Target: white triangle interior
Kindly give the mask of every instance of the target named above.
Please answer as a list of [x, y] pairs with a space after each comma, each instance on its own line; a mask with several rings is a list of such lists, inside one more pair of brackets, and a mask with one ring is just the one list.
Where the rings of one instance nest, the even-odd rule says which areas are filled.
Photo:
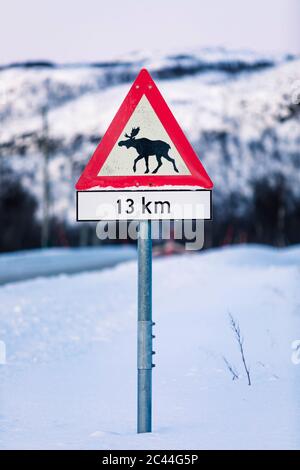
[[149, 175], [158, 176], [190, 175], [190, 172], [155, 112], [150, 103], [145, 95], [143, 95], [126, 125], [118, 138], [116, 143], [97, 176], [123, 176], [144, 175], [146, 169], [144, 157], [138, 161], [136, 167], [136, 172], [133, 171], [134, 161], [138, 154], [137, 150], [133, 147], [119, 146], [118, 142], [126, 140], [125, 133], [129, 134], [133, 128], [141, 128], [135, 139], [143, 138], [147, 138], [151, 140], [160, 140], [170, 145], [168, 154], [175, 162], [178, 172], [175, 171], [172, 162], [167, 160], [166, 158], [162, 158], [162, 165], [155, 175], [151, 172], [159, 165], [155, 155], [149, 156]]

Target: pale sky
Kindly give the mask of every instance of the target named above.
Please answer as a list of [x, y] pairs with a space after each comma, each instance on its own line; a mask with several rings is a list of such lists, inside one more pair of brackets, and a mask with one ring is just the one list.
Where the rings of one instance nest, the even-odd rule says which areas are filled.
[[62, 62], [109, 60], [133, 50], [177, 48], [183, 51], [190, 46], [225, 46], [237, 49], [251, 49], [263, 52], [287, 52], [300, 53], [300, 35], [297, 31], [300, 20], [300, 0], [68, 0], [1, 0], [0, 63], [25, 60], [44, 59]]

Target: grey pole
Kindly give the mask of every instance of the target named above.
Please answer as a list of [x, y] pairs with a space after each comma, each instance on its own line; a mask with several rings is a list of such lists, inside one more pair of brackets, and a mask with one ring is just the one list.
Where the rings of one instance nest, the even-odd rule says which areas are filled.
[[152, 432], [152, 335], [152, 250], [151, 227], [151, 221], [140, 221], [139, 226], [138, 251], [138, 353], [137, 363], [138, 371], [138, 402], [137, 433]]

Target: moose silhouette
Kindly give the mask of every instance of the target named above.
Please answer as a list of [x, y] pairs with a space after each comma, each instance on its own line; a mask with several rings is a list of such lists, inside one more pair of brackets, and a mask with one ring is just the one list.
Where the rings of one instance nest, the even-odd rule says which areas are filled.
[[125, 136], [128, 140], [119, 141], [118, 144], [120, 147], [125, 146], [127, 149], [132, 147], [135, 148], [139, 155], [134, 159], [133, 171], [136, 172], [136, 165], [138, 161], [144, 159], [145, 161], [146, 170], [145, 173], [149, 173], [149, 156], [155, 156], [157, 161], [157, 166], [152, 173], [155, 174], [159, 169], [162, 165], [162, 157], [169, 161], [173, 164], [174, 171], [179, 172], [176, 166], [174, 159], [168, 155], [170, 148], [169, 144], [161, 140], [151, 140], [147, 138], [140, 138], [136, 139], [135, 136], [139, 133], [140, 129], [139, 127], [135, 128], [132, 128], [131, 134], [129, 136], [126, 132]]

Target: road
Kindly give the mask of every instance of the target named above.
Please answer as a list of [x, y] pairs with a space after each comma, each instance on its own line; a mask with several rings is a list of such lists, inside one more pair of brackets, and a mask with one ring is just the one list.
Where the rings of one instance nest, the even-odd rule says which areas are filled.
[[40, 277], [46, 277], [61, 274], [70, 274], [88, 271], [100, 270], [104, 268], [111, 267], [121, 262], [135, 259], [136, 255], [136, 251], [133, 247], [123, 246], [111, 246], [109, 247], [67, 248], [56, 248], [31, 250], [5, 254], [0, 254], [0, 285]]

